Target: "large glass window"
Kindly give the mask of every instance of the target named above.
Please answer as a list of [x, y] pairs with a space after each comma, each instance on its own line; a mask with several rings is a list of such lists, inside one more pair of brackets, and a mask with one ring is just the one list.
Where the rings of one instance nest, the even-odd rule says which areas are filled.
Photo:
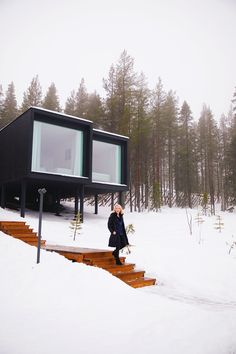
[[92, 180], [95, 182], [113, 183], [117, 184], [121, 184], [121, 146], [119, 145], [93, 140], [93, 153], [92, 176]]
[[73, 129], [37, 121], [34, 121], [33, 134], [32, 167], [31, 165], [32, 171], [74, 176], [83, 176], [83, 132], [78, 130]]

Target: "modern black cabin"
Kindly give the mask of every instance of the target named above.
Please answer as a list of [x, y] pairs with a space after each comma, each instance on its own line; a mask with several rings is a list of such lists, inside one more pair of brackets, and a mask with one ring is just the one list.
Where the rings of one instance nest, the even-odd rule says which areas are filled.
[[119, 192], [121, 202], [123, 192], [128, 190], [128, 138], [126, 137], [94, 129], [92, 121], [87, 120], [37, 107], [31, 107], [0, 131], [0, 178], [1, 208], [18, 200], [22, 217], [25, 217], [25, 207], [36, 205], [39, 199], [38, 189], [43, 188], [47, 190], [45, 197], [46, 205], [60, 206], [60, 199], [75, 198], [75, 214], [79, 210], [83, 216], [84, 198], [88, 196], [95, 196], [95, 213], [97, 213], [97, 203], [99, 194]]

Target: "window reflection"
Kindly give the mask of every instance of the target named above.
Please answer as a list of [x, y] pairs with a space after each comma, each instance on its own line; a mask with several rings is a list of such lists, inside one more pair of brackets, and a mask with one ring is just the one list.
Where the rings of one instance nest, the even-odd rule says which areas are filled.
[[41, 172], [75, 176], [83, 176], [83, 132], [78, 130], [59, 126], [37, 121], [34, 121], [33, 138], [32, 165], [32, 171]]
[[92, 176], [92, 181], [97, 182], [112, 183], [121, 184], [121, 146], [119, 145], [93, 140], [93, 153]]

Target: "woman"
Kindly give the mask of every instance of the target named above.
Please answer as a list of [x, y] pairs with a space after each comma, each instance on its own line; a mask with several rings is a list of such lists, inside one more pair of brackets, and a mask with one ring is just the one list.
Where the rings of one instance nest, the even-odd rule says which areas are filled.
[[110, 216], [108, 220], [108, 228], [111, 233], [108, 246], [111, 247], [116, 247], [116, 248], [112, 253], [116, 261], [117, 266], [118, 265], [122, 265], [122, 264], [119, 258], [119, 250], [129, 244], [129, 243], [126, 232], [123, 217], [123, 210], [120, 204], [115, 204], [113, 211]]

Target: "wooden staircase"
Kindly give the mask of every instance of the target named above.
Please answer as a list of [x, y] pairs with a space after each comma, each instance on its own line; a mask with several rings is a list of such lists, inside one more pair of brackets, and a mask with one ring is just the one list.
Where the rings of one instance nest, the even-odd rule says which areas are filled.
[[[26, 223], [27, 222], [9, 221], [0, 221], [0, 230], [5, 233], [13, 237], [21, 240], [29, 244], [30, 245], [37, 246], [38, 242], [38, 240], [37, 233], [33, 232], [33, 229], [30, 228]], [[41, 240], [41, 246], [44, 246], [46, 241], [45, 240]]]
[[73, 261], [80, 262], [84, 263], [88, 265], [102, 268], [106, 270], [115, 276], [129, 285], [135, 288], [153, 285], [157, 284], [156, 283], [156, 279], [150, 278], [145, 277], [145, 271], [135, 269], [135, 264], [131, 263], [125, 263], [126, 257], [119, 257], [123, 265], [116, 265], [115, 260], [112, 254], [112, 251], [91, 249], [73, 247], [59, 246], [51, 246], [47, 245], [46, 249], [50, 251], [54, 251]]
[[[135, 264], [125, 262], [126, 257], [119, 257], [123, 265], [116, 265], [115, 260], [111, 252], [113, 251], [93, 249], [74, 247], [47, 245], [45, 240], [41, 240], [41, 247], [49, 251], [54, 251], [72, 261], [84, 263], [88, 265], [102, 268], [134, 288], [148, 286], [156, 284], [156, 279], [145, 277], [145, 271], [135, 269]], [[22, 240], [30, 245], [37, 246], [38, 242], [37, 234], [25, 222], [17, 221], [0, 221], [0, 231], [1, 231], [15, 238]]]

